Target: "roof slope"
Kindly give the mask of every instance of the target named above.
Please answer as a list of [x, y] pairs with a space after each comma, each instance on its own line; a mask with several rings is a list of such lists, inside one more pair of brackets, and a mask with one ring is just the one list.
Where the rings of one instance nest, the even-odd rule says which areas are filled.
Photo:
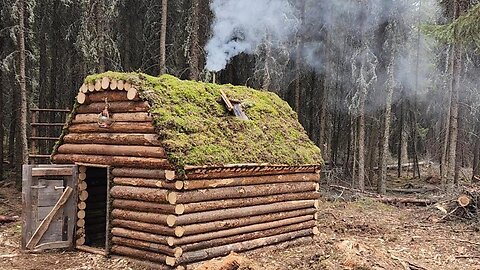
[[[91, 82], [100, 77], [107, 77], [125, 80], [137, 85], [140, 97], [149, 101], [154, 120], [154, 124], [170, 160], [178, 168], [182, 168], [186, 165], [216, 165], [246, 163], [262, 163], [295, 165], [308, 164], [323, 164], [320, 150], [308, 137], [298, 120], [296, 114], [287, 103], [271, 92], [255, 90], [247, 87], [215, 84], [181, 80], [169, 75], [155, 77], [139, 73], [122, 73], [108, 72], [87, 77], [85, 82]], [[224, 91], [229, 99], [239, 100], [249, 120], [241, 120], [228, 112], [221, 100], [221, 94], [220, 90]]]

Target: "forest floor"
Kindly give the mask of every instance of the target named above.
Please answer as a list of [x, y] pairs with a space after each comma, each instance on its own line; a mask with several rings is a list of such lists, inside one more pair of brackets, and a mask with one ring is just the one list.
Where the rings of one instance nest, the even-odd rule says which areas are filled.
[[[329, 190], [324, 192], [325, 200], [319, 212], [318, 226], [321, 233], [312, 240], [300, 242], [290, 246], [270, 247], [252, 251], [242, 255], [243, 261], [239, 269], [332, 269], [480, 269], [480, 222], [453, 218], [441, 218], [445, 215], [433, 206], [389, 205], [367, 198], [352, 198], [340, 191]], [[140, 266], [124, 258], [107, 258], [82, 252], [54, 251], [35, 254], [25, 254], [20, 251], [21, 221], [0, 225], [0, 269], [144, 269]], [[0, 215], [21, 216], [21, 193], [10, 187], [1, 187], [0, 192]], [[201, 269], [215, 269], [215, 267], [205, 268]]]

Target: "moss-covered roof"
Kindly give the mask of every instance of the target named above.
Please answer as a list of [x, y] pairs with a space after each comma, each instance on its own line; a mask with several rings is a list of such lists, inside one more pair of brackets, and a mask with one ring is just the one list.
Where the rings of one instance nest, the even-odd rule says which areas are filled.
[[[101, 77], [107, 77], [129, 81], [139, 89], [139, 95], [150, 103], [155, 126], [170, 161], [178, 168], [182, 168], [186, 165], [215, 165], [245, 163], [262, 163], [295, 165], [308, 164], [323, 164], [320, 150], [308, 137], [298, 120], [296, 114], [289, 105], [275, 94], [267, 91], [259, 91], [243, 86], [222, 85], [182, 80], [170, 75], [164, 75], [157, 77], [139, 73], [124, 73], [108, 72], [87, 77], [85, 83], [92, 82]], [[249, 120], [241, 120], [228, 112], [224, 104], [221, 100], [221, 89], [225, 92], [229, 99], [241, 101], [243, 109]]]

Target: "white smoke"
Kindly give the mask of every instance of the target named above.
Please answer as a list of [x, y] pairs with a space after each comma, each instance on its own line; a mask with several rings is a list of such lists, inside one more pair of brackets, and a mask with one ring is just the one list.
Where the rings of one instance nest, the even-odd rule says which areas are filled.
[[231, 58], [244, 52], [251, 55], [260, 44], [267, 37], [273, 46], [289, 40], [297, 32], [297, 28], [299, 24], [295, 16], [295, 8], [290, 4], [288, 0], [214, 0], [211, 4], [211, 9], [215, 18], [212, 28], [213, 35], [207, 44], [205, 48], [207, 52], [207, 59], [206, 68], [211, 71], [218, 71], [225, 68]]

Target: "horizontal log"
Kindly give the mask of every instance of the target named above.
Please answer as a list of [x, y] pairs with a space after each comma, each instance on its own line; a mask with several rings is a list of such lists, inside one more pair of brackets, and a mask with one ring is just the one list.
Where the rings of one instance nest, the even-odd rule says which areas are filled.
[[157, 168], [173, 169], [173, 167], [167, 159], [153, 158], [130, 157], [116, 156], [102, 156], [92, 155], [70, 154], [55, 154], [52, 158], [54, 163], [61, 164], [66, 164], [83, 163], [103, 165], [117, 166], [126, 167], [150, 168], [159, 169]]
[[[117, 113], [110, 115], [110, 116], [114, 122], [146, 122], [153, 121], [153, 119], [149, 113], [143, 112], [139, 112], [135, 113]], [[72, 124], [89, 123], [97, 123], [98, 121], [98, 114], [77, 114], [73, 120], [72, 119]]]
[[227, 187], [212, 189], [205, 189], [186, 191], [181, 193], [173, 192], [169, 193], [168, 198], [169, 202], [173, 204], [180, 203], [187, 203], [205, 201], [209, 201], [230, 198], [241, 198], [263, 196], [288, 193], [293, 193], [311, 191], [318, 189], [318, 184], [313, 182], [297, 182], [293, 183], [282, 183], [259, 185], [255, 185], [231, 187]]
[[178, 231], [182, 231], [185, 236], [204, 233], [232, 228], [273, 221], [308, 215], [313, 215], [316, 211], [316, 209], [306, 208], [308, 209], [303, 209], [290, 211], [286, 211], [262, 215], [239, 218], [228, 219], [224, 220], [205, 223], [194, 224], [176, 227]]
[[141, 212], [135, 211], [131, 211], [119, 209], [114, 209], [112, 212], [112, 216], [114, 219], [118, 219], [136, 221], [147, 223], [166, 225], [169, 225], [170, 216], [168, 215], [156, 213]]
[[123, 255], [123, 256], [135, 258], [135, 259], [146, 260], [153, 262], [165, 264], [169, 265], [173, 265], [175, 261], [175, 258], [158, 253], [142, 250], [137, 249], [129, 247], [117, 245], [113, 245], [110, 251], [114, 254]]
[[[109, 107], [108, 109], [110, 113], [116, 113], [137, 112], [148, 112], [150, 108], [149, 102], [141, 101], [120, 101], [118, 102], [109, 102]], [[86, 114], [91, 113], [98, 113], [102, 112], [105, 107], [105, 102], [97, 102], [86, 105], [82, 105], [77, 108], [76, 113]]]
[[189, 236], [185, 236], [180, 238], [168, 237], [168, 245], [173, 246], [178, 246], [188, 244], [197, 243], [208, 240], [232, 236], [237, 235], [242, 235], [248, 233], [255, 232], [294, 224], [303, 223], [309, 224], [307, 228], [314, 228], [315, 222], [312, 215], [308, 215], [306, 216], [297, 217], [275, 221], [264, 223], [250, 225], [242, 227], [233, 228], [225, 230], [216, 231], [208, 233], [198, 234]]
[[174, 214], [183, 214], [185, 209], [183, 205], [176, 205], [148, 202], [132, 200], [114, 199], [112, 203], [112, 207], [115, 208], [134, 211], [138, 211], [155, 213]]
[[281, 174], [277, 175], [255, 176], [239, 177], [220, 179], [211, 179], [191, 180], [185, 181], [184, 186], [185, 190], [199, 189], [212, 188], [226, 187], [237, 186], [249, 185], [262, 184], [277, 183], [294, 182], [308, 182], [312, 181], [315, 182], [319, 181], [319, 174], [315, 173], [298, 173], [296, 174]]
[[176, 247], [177, 248], [168, 247], [170, 246], [140, 240], [114, 236], [111, 240], [113, 244], [125, 246], [135, 248], [147, 250], [149, 251], [161, 253], [170, 256], [178, 258], [183, 253], [182, 248]]
[[185, 214], [189, 213], [193, 213], [214, 210], [232, 208], [237, 207], [258, 205], [279, 202], [283, 201], [300, 200], [319, 199], [320, 194], [316, 192], [303, 192], [299, 193], [292, 193], [272, 195], [268, 196], [245, 198], [228, 199], [211, 201], [199, 202], [183, 204]]
[[275, 203], [265, 205], [261, 205], [229, 209], [213, 210], [213, 211], [194, 213], [181, 215], [176, 217], [172, 215], [171, 219], [175, 221], [173, 224], [178, 226], [183, 225], [213, 221], [217, 220], [221, 220], [251, 216], [285, 211], [308, 208], [314, 208], [315, 200], [304, 200], [302, 201], [291, 201]]
[[181, 257], [176, 260], [175, 264], [185, 264], [208, 259], [226, 255], [233, 251], [234, 252], [240, 252], [249, 250], [261, 247], [275, 244], [310, 235], [312, 235], [312, 229], [305, 229], [298, 231], [292, 232], [266, 237], [246, 241], [237, 243], [214, 247], [207, 249], [197, 251], [187, 252], [183, 253]]
[[110, 194], [113, 198], [120, 199], [138, 200], [142, 201], [155, 202], [166, 202], [167, 193], [167, 189], [151, 188], [138, 187], [122, 186], [115, 186], [110, 189]]
[[155, 133], [155, 129], [151, 122], [114, 122], [106, 128], [98, 126], [98, 123], [73, 124], [68, 127], [69, 133], [96, 133], [94, 132], [102, 133], [106, 132], [113, 133]]
[[[101, 92], [95, 92], [89, 93], [85, 96], [87, 96], [86, 102], [83, 104], [98, 103], [102, 103], [104, 104], [106, 98], [109, 103], [116, 102], [128, 102], [127, 96], [127, 92], [121, 91], [103, 91]], [[135, 102], [139, 100], [138, 96], [135, 100]]]
[[173, 182], [164, 180], [157, 179], [135, 178], [115, 177], [113, 181], [114, 181], [114, 183], [118, 185], [133, 186], [145, 187], [162, 188], [174, 190], [181, 190], [183, 187], [184, 182], [182, 181], [177, 181]]
[[138, 178], [159, 179], [174, 180], [175, 178], [175, 171], [163, 170], [151, 170], [147, 169], [125, 168], [114, 168], [112, 171], [112, 175], [116, 177], [129, 177]]
[[189, 244], [182, 246], [182, 250], [185, 252], [199, 250], [217, 246], [250, 240], [265, 237], [296, 231], [315, 227], [315, 220], [308, 220], [306, 221], [302, 221], [289, 225], [270, 228], [266, 230], [257, 231], [253, 231], [248, 233], [244, 233], [226, 237], [219, 238], [198, 242], [193, 242]]
[[179, 237], [183, 235], [177, 231], [176, 232], [176, 228], [173, 228], [156, 224], [149, 223], [145, 223], [137, 221], [118, 219], [113, 219], [111, 223], [112, 227], [120, 227], [122, 228], [145, 232], [168, 236], [177, 236]]
[[166, 154], [163, 147], [153, 146], [136, 146], [118, 145], [96, 144], [62, 144], [58, 149], [58, 153], [65, 154], [76, 154], [99, 155], [125, 156], [138, 157], [147, 157], [166, 158]]
[[264, 168], [260, 165], [257, 167], [239, 167], [211, 169], [202, 169], [186, 170], [185, 175], [185, 179], [215, 179], [219, 178], [242, 177], [258, 176], [273, 175], [287, 174], [304, 173], [318, 173], [316, 168], [314, 168], [311, 166], [297, 166], [285, 167], [265, 166]]
[[157, 134], [143, 134], [139, 133], [135, 134], [121, 133], [71, 133], [64, 136], [63, 139], [64, 143], [82, 144], [94, 142], [100, 144], [127, 145], [135, 145], [156, 146], [160, 146], [161, 144]]
[[160, 235], [149, 233], [136, 231], [122, 228], [115, 227], [113, 228], [112, 228], [111, 232], [113, 236], [122, 237], [133, 239], [152, 242], [155, 243], [159, 243], [165, 245], [167, 245], [167, 241], [168, 237]]

